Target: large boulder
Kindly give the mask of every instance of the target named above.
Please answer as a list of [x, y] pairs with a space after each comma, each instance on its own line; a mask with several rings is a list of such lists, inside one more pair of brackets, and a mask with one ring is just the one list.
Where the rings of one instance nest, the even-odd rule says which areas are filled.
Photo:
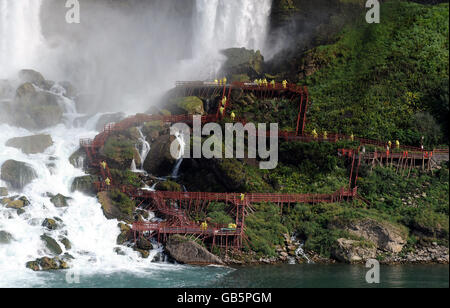
[[222, 68], [223, 73], [228, 76], [236, 75], [240, 75], [242, 74], [246, 75], [251, 79], [260, 77], [263, 73], [264, 58], [261, 54], [259, 50], [255, 52], [254, 50], [248, 50], [244, 48], [230, 48], [222, 51], [222, 52], [227, 58], [227, 59]]
[[156, 190], [160, 191], [164, 191], [181, 192], [182, 190], [182, 189], [181, 185], [175, 182], [171, 181], [164, 181], [157, 183], [157, 185], [155, 187]]
[[11, 233], [7, 232], [3, 230], [0, 230], [0, 245], [5, 244], [9, 244], [14, 239]]
[[197, 243], [182, 236], [176, 235], [170, 236], [170, 238], [166, 246], [166, 250], [170, 256], [175, 260], [180, 263], [196, 265], [204, 265], [215, 264], [224, 265], [223, 261], [218, 257], [214, 255]]
[[354, 221], [348, 224], [345, 229], [350, 233], [358, 237], [361, 237], [375, 244], [378, 249], [384, 251], [392, 253], [398, 253], [402, 251], [403, 247], [406, 243], [407, 237], [407, 232], [399, 227], [393, 225], [387, 222], [381, 222], [368, 218], [366, 219]]
[[32, 167], [27, 164], [23, 162], [12, 160], [8, 160], [4, 162], [1, 168], [1, 174], [0, 178], [4, 181], [14, 189], [22, 189], [31, 182], [37, 177], [36, 173]]
[[43, 88], [46, 84], [46, 81], [42, 74], [34, 70], [28, 69], [24, 69], [20, 71], [19, 71], [18, 75], [20, 80], [25, 83], [32, 83], [38, 86]]
[[45, 244], [45, 245], [49, 251], [55, 255], [60, 255], [62, 252], [62, 250], [58, 243], [51, 237], [47, 235], [43, 234], [45, 235], [41, 235], [41, 239]]
[[89, 175], [85, 175], [87, 176], [76, 177], [72, 183], [71, 187], [71, 191], [73, 192], [78, 191], [88, 195], [95, 195], [96, 193], [96, 189], [94, 185], [95, 182], [99, 179], [95, 176]]
[[109, 167], [114, 169], [125, 170], [129, 169], [133, 160], [134, 159], [139, 157], [139, 156], [136, 150], [136, 142], [137, 144], [136, 136], [134, 136], [128, 131], [111, 135], [107, 140], [104, 145], [100, 150], [100, 154], [105, 157]]
[[23, 196], [19, 198], [15, 197], [9, 198], [4, 198], [0, 200], [0, 203], [6, 206], [6, 208], [9, 208], [19, 210], [24, 210], [22, 209], [30, 204], [27, 198]]
[[170, 135], [164, 135], [159, 137], [152, 143], [150, 151], [144, 163], [144, 168], [148, 173], [159, 176], [165, 176], [170, 174], [176, 162], [176, 158], [171, 155], [170, 148], [173, 141], [177, 142], [175, 137]]
[[376, 247], [372, 243], [368, 243], [363, 241], [359, 241], [342, 238], [337, 240], [337, 247], [332, 250], [332, 254], [334, 258], [342, 262], [349, 263], [360, 263], [365, 261], [376, 257]]
[[34, 271], [45, 271], [56, 270], [65, 269], [69, 268], [68, 264], [63, 260], [58, 257], [51, 258], [49, 257], [42, 257], [44, 258], [39, 258], [34, 261], [30, 261], [26, 263], [26, 267]]
[[53, 141], [50, 135], [44, 134], [34, 135], [30, 136], [13, 138], [8, 140], [5, 145], [11, 147], [20, 149], [23, 153], [28, 154], [33, 154], [42, 153], [49, 147], [53, 145]]
[[49, 92], [38, 90], [30, 83], [25, 83], [16, 90], [16, 95], [14, 105], [14, 123], [18, 126], [28, 129], [42, 129], [59, 124], [62, 120], [64, 111], [59, 102], [59, 97]]
[[50, 200], [54, 205], [54, 206], [59, 208], [62, 207], [67, 207], [68, 205], [68, 201], [72, 199], [73, 198], [67, 197], [61, 194], [56, 194], [58, 195], [52, 195], [50, 196]]
[[5, 187], [0, 187], [0, 197], [3, 197], [8, 195], [8, 189]]

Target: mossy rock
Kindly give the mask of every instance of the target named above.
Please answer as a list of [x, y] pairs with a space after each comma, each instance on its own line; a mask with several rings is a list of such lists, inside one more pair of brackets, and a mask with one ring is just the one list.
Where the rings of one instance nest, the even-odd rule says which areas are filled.
[[137, 248], [142, 250], [146, 250], [148, 251], [153, 249], [153, 246], [150, 241], [142, 237], [137, 240], [136, 245]]
[[32, 83], [36, 85], [41, 87], [46, 84], [45, 79], [41, 73], [37, 71], [29, 69], [24, 69], [20, 71], [19, 71], [18, 75], [20, 80], [23, 82], [28, 83]]
[[110, 168], [121, 169], [129, 169], [133, 160], [135, 156], [135, 145], [137, 140], [132, 138], [133, 137], [123, 134], [114, 134], [108, 138], [102, 149], [101, 147], [100, 153], [105, 157], [108, 164]]
[[55, 219], [47, 218], [46, 217], [41, 225], [49, 230], [55, 230], [59, 228], [59, 226]]
[[171, 181], [164, 181], [158, 183], [155, 188], [159, 191], [164, 191], [181, 192], [182, 190], [182, 189], [181, 185], [175, 182]]
[[21, 189], [33, 181], [37, 177], [36, 173], [33, 168], [26, 163], [14, 160], [8, 160], [4, 162], [1, 168], [1, 174], [0, 178], [4, 181], [8, 183], [12, 188], [17, 189]]
[[41, 239], [45, 244], [47, 248], [48, 248], [50, 252], [56, 255], [60, 255], [62, 252], [62, 250], [58, 243], [51, 237], [47, 235], [43, 234], [42, 236], [41, 234]]
[[177, 107], [184, 110], [185, 111], [189, 114], [198, 115], [202, 115], [205, 113], [203, 101], [199, 98], [195, 96], [191, 96], [187, 97], [183, 97], [177, 98], [174, 101]]
[[126, 224], [122, 223], [119, 223], [118, 225], [121, 231], [121, 232], [118, 236], [116, 242], [118, 245], [122, 245], [127, 242], [133, 239], [133, 234], [130, 227]]
[[63, 260], [58, 257], [51, 258], [49, 257], [42, 257], [44, 258], [39, 258], [34, 261], [30, 261], [26, 263], [26, 267], [34, 271], [43, 271], [58, 270], [65, 269], [69, 268], [68, 264]]
[[227, 57], [227, 61], [223, 65], [222, 69], [225, 75], [229, 76], [238, 75], [247, 75], [250, 79], [257, 78], [263, 74], [264, 57], [261, 55], [260, 51], [249, 50], [244, 48], [231, 48], [221, 51]]
[[49, 147], [53, 145], [53, 141], [50, 135], [44, 134], [34, 135], [30, 136], [13, 138], [8, 140], [5, 145], [9, 147], [19, 148], [23, 153], [28, 154], [33, 154], [42, 153]]
[[135, 209], [135, 202], [126, 195], [118, 190], [114, 190], [110, 192], [99, 192], [97, 195], [99, 201], [102, 207], [104, 214], [107, 219], [116, 219], [123, 220], [129, 222], [133, 221], [133, 213]]
[[140, 253], [140, 256], [145, 259], [147, 259], [149, 256], [149, 251], [141, 249], [135, 247], [135, 248], [132, 249]]

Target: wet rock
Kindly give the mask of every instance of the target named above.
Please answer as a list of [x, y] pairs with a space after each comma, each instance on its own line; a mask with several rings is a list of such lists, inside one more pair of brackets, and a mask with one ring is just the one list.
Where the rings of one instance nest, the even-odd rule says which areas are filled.
[[5, 244], [9, 244], [14, 239], [11, 233], [1, 230], [0, 231], [0, 245]]
[[96, 190], [94, 184], [99, 179], [95, 176], [88, 175], [86, 176], [76, 177], [73, 182], [71, 186], [71, 190], [72, 192], [77, 191], [90, 195], [94, 196], [96, 194]]
[[62, 207], [66, 207], [68, 206], [68, 202], [67, 201], [72, 199], [72, 198], [64, 196], [62, 194], [58, 194], [54, 196], [51, 196], [50, 200], [54, 205], [54, 206], [59, 208]]
[[5, 187], [0, 187], [0, 196], [1, 196], [3, 197], [8, 195], [8, 189]]
[[16, 197], [8, 198], [1, 199], [0, 203], [6, 206], [6, 208], [10, 208], [18, 210], [24, 210], [22, 209], [30, 204], [27, 198], [23, 196], [19, 198]]
[[58, 243], [51, 237], [47, 235], [43, 234], [42, 236], [41, 234], [41, 240], [43, 241], [50, 252], [56, 255], [60, 255], [62, 252], [62, 250]]
[[130, 132], [123, 132], [111, 135], [106, 141], [104, 145], [100, 150], [100, 154], [105, 157], [109, 167], [113, 169], [126, 170], [130, 168], [132, 161], [135, 157], [137, 139], [134, 139]]
[[26, 83], [17, 88], [14, 104], [14, 114], [15, 116], [14, 121], [15, 125], [32, 130], [39, 130], [59, 124], [62, 121], [64, 109], [59, 105], [59, 97], [53, 93], [38, 90], [30, 83]]
[[42, 134], [34, 135], [30, 136], [13, 138], [8, 140], [5, 145], [9, 147], [19, 148], [23, 153], [27, 154], [31, 154], [42, 153], [49, 147], [53, 145], [53, 141], [50, 135]]
[[14, 189], [18, 189], [18, 190], [22, 189], [31, 182], [37, 177], [36, 173], [33, 168], [26, 163], [14, 160], [8, 160], [4, 162], [1, 168], [1, 174], [0, 178], [8, 184]]
[[42, 74], [34, 70], [28, 69], [24, 69], [20, 71], [19, 70], [18, 76], [19, 74], [19, 79], [23, 82], [28, 83], [26, 82], [32, 83], [38, 86], [43, 87], [46, 83], [45, 84], [45, 79]]
[[164, 135], [159, 137], [152, 143], [150, 151], [144, 163], [144, 168], [148, 173], [153, 174], [159, 176], [165, 176], [170, 174], [176, 162], [176, 158], [173, 157], [170, 152], [170, 149], [172, 142], [177, 142], [174, 136]]
[[65, 237], [62, 237], [60, 240], [60, 241], [64, 246], [66, 250], [70, 250], [72, 247], [71, 243], [69, 239]]
[[149, 251], [141, 249], [135, 247], [134, 250], [140, 253], [141, 257], [145, 259], [147, 259], [149, 256]]
[[34, 271], [43, 271], [58, 270], [65, 269], [69, 268], [68, 264], [63, 260], [58, 257], [51, 258], [49, 257], [42, 257], [44, 258], [39, 258], [34, 261], [30, 261], [26, 263], [26, 267]]
[[119, 247], [115, 247], [113, 251], [118, 255], [124, 256], [125, 254], [125, 252]]
[[371, 259], [375, 258], [377, 253], [375, 245], [371, 245], [364, 242], [347, 239], [341, 238], [337, 240], [337, 247], [332, 250], [332, 256], [336, 259], [342, 262], [351, 263], [359, 263]]
[[170, 257], [180, 263], [198, 265], [218, 264], [223, 265], [223, 261], [218, 257], [210, 253], [208, 250], [197, 243], [190, 240], [182, 236], [176, 235], [170, 236], [170, 238], [166, 246], [166, 250], [170, 256]]
[[116, 242], [118, 245], [122, 245], [127, 242], [133, 239], [133, 234], [130, 227], [127, 225], [123, 223], [119, 223], [118, 225], [121, 231], [121, 232], [118, 236]]
[[55, 219], [47, 218], [45, 218], [41, 226], [42, 226], [48, 229], [49, 230], [55, 230], [59, 227]]
[[137, 248], [144, 250], [152, 250], [153, 248], [153, 246], [150, 241], [142, 237], [138, 239], [136, 243]]

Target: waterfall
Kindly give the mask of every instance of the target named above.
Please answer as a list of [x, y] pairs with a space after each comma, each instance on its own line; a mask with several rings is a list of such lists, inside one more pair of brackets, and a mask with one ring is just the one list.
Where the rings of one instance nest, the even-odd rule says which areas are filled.
[[144, 163], [149, 153], [151, 148], [149, 143], [144, 135], [142, 131], [142, 127], [137, 127], [140, 136], [139, 139], [140, 147], [136, 146], [137, 151], [138, 150], [141, 163], [140, 165], [140, 169], [137, 169], [137, 166], [135, 161], [133, 158], [132, 163], [130, 169], [134, 172], [145, 172], [144, 169]]
[[171, 177], [173, 178], [177, 178], [178, 177], [179, 169], [183, 160], [183, 158], [185, 150], [185, 143], [183, 134], [180, 132], [175, 134], [176, 139], [180, 147], [180, 151], [179, 151], [176, 163], [173, 169]]
[[226, 59], [220, 52], [220, 50], [233, 47], [244, 47], [248, 49], [260, 50], [264, 54], [265, 45], [268, 29], [270, 13], [271, 13], [272, 0], [196, 0], [196, 6], [194, 22], [194, 33], [192, 49], [195, 58], [182, 64], [182, 70], [184, 69], [190, 72], [196, 72], [194, 76], [187, 76], [187, 78], [210, 79], [216, 78], [221, 66]]
[[0, 0], [0, 78], [10, 77], [19, 70], [26, 67], [32, 67], [42, 51], [44, 46], [41, 32], [40, 15], [40, 11], [42, 0]]

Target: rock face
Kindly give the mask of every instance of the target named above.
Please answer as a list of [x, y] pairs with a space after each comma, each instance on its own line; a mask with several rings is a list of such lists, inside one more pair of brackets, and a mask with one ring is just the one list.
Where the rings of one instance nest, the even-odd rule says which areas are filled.
[[337, 247], [332, 252], [333, 257], [342, 262], [351, 263], [357, 263], [365, 261], [376, 257], [376, 247], [371, 245], [367, 245], [363, 242], [347, 239], [341, 238], [337, 240]]
[[159, 176], [164, 176], [170, 174], [176, 161], [176, 159], [171, 155], [170, 151], [171, 143], [175, 140], [175, 136], [164, 135], [157, 138], [153, 144], [151, 145], [151, 149], [144, 163], [144, 168], [148, 173]]
[[29, 136], [23, 137], [19, 137], [10, 139], [6, 142], [6, 146], [12, 147], [20, 149], [23, 153], [27, 154], [31, 154], [42, 153], [49, 147], [53, 145], [53, 141], [50, 135], [40, 134], [38, 135]]
[[170, 256], [178, 262], [186, 264], [199, 265], [218, 264], [222, 265], [224, 264], [222, 260], [209, 252], [205, 248], [194, 242], [182, 236], [174, 235], [169, 240], [166, 246], [166, 249]]
[[397, 227], [390, 224], [386, 222], [379, 222], [372, 219], [365, 219], [358, 221], [354, 222], [347, 226], [346, 230], [355, 235], [363, 238], [375, 244], [379, 250], [394, 253], [400, 253], [406, 243], [406, 238], [407, 234]]
[[23, 162], [12, 160], [8, 160], [2, 165], [1, 170], [1, 179], [6, 182], [14, 189], [22, 189], [28, 184], [32, 182], [37, 176], [33, 168], [27, 164]]
[[227, 57], [227, 61], [224, 64], [222, 68], [223, 72], [228, 76], [237, 75], [244, 75], [248, 76], [252, 80], [261, 76], [263, 72], [264, 58], [261, 54], [259, 50], [255, 52], [254, 50], [248, 50], [244, 48], [232, 48], [221, 51]]
[[49, 257], [42, 257], [44, 258], [39, 258], [34, 261], [30, 261], [26, 263], [26, 267], [33, 270], [34, 271], [43, 271], [56, 270], [65, 269], [69, 268], [68, 264], [63, 260], [58, 257], [51, 258]]

